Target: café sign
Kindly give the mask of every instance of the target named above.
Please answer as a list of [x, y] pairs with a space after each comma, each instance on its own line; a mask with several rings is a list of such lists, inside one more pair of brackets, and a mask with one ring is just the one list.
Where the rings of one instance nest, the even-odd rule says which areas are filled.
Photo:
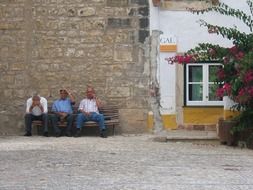
[[175, 36], [169, 35], [170, 36], [166, 35], [161, 35], [160, 38], [160, 52], [176, 52], [177, 50], [177, 41]]

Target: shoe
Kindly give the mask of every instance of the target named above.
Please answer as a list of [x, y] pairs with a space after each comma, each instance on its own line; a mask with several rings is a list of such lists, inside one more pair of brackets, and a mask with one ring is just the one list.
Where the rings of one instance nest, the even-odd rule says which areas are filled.
[[107, 134], [105, 129], [103, 129], [100, 134], [100, 137], [105, 138], [107, 138]]
[[81, 130], [79, 129], [77, 129], [77, 131], [74, 137], [81, 137]]
[[44, 132], [43, 135], [45, 137], [49, 137], [48, 132]]
[[73, 136], [71, 134], [71, 132], [66, 132], [65, 136], [69, 137]]
[[23, 135], [25, 136], [32, 136], [32, 134], [28, 132]]
[[56, 132], [55, 137], [60, 137], [61, 135], [61, 133], [57, 133]]

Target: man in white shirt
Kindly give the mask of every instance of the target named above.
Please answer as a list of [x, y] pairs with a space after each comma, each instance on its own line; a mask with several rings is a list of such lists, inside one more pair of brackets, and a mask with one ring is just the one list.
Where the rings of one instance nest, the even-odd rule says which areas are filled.
[[80, 112], [77, 117], [77, 131], [75, 137], [80, 137], [81, 135], [81, 128], [83, 127], [83, 123], [87, 121], [94, 121], [98, 123], [99, 125], [100, 132], [100, 136], [103, 138], [105, 138], [107, 137], [106, 132], [106, 128], [104, 124], [104, 115], [99, 113], [99, 109], [101, 105], [101, 101], [96, 97], [95, 92], [93, 88], [89, 86], [86, 91], [87, 97], [80, 102], [79, 109]]
[[43, 124], [44, 130], [44, 131], [43, 135], [47, 137], [48, 137], [48, 112], [47, 101], [44, 97], [40, 97], [40, 96], [36, 94], [27, 100], [26, 105], [26, 109], [25, 122], [26, 132], [24, 136], [32, 136], [32, 121], [35, 120], [41, 120]]

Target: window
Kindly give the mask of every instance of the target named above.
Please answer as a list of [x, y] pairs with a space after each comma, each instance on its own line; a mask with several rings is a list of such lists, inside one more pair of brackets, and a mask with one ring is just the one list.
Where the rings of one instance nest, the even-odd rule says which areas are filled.
[[186, 67], [186, 81], [185, 79], [186, 85], [185, 84], [186, 90], [186, 105], [191, 106], [201, 106], [208, 105], [216, 106], [223, 105], [223, 100], [217, 97], [216, 96], [216, 89], [222, 84], [218, 84], [215, 82], [217, 70], [223, 65], [216, 63], [195, 63], [193, 64], [187, 64]]

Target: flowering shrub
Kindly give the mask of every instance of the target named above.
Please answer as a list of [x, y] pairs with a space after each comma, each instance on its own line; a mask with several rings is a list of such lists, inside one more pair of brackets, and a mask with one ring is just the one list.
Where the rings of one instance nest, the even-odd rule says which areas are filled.
[[[213, 61], [221, 63], [223, 66], [217, 71], [216, 80], [220, 87], [216, 92], [216, 96], [221, 97], [227, 95], [237, 103], [234, 108], [242, 112], [237, 119], [240, 121], [238, 129], [242, 129], [251, 125], [253, 126], [253, 34], [251, 33], [247, 34], [239, 31], [236, 27], [232, 28], [228, 28], [209, 24], [202, 20], [200, 20], [201, 25], [207, 27], [208, 31], [216, 32], [218, 35], [222, 35], [223, 37], [233, 41], [233, 46], [229, 48], [219, 46], [208, 43], [202, 43], [187, 52], [183, 55], [179, 55], [170, 58], [166, 58], [169, 64], [177, 63], [182, 64], [207, 61]], [[244, 22], [251, 32], [253, 28], [253, 21], [251, 17], [253, 14], [253, 0], [247, 0], [247, 3], [250, 9], [252, 15], [248, 15], [240, 10], [231, 8], [227, 5], [221, 2], [218, 6], [209, 8], [205, 10], [189, 10], [194, 14], [202, 14], [210, 11], [214, 11], [225, 15], [234, 17]]]

